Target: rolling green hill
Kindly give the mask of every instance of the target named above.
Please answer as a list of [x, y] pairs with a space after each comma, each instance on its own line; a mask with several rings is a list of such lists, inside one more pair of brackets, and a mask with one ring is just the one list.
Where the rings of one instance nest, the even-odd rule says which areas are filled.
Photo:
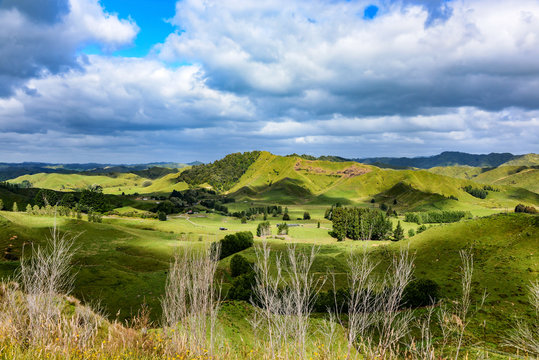
[[[397, 201], [396, 209], [403, 210], [452, 209], [469, 210], [491, 208], [503, 209], [512, 208], [521, 202], [530, 205], [539, 205], [538, 169], [520, 166], [503, 166], [493, 169], [457, 166], [433, 168], [429, 170], [411, 169], [385, 169], [350, 161], [309, 160], [298, 156], [277, 156], [265, 151], [240, 154], [232, 154], [211, 164], [200, 165], [156, 178], [147, 178], [131, 173], [115, 173], [103, 175], [65, 174], [43, 174], [25, 175], [9, 181], [16, 184], [28, 179], [36, 187], [65, 191], [70, 191], [87, 187], [94, 184], [100, 184], [106, 194], [134, 194], [169, 193], [175, 190], [181, 191], [191, 186], [200, 186], [220, 190], [240, 200], [288, 204], [314, 204], [325, 205], [339, 202], [345, 204], [367, 204], [374, 198], [377, 203]], [[500, 192], [490, 192], [486, 199], [475, 198], [463, 190], [464, 185], [481, 188], [484, 184], [496, 185]]]
[[[491, 192], [484, 200], [475, 198], [461, 189], [468, 184], [477, 187], [483, 186], [469, 180], [440, 175], [424, 170], [403, 170], [383, 169], [353, 162], [334, 162], [315, 160], [306, 160], [299, 157], [281, 157], [263, 151], [260, 156], [229, 191], [235, 198], [272, 202], [310, 204], [353, 203], [367, 202], [373, 197], [383, 201], [392, 201], [396, 199], [400, 207], [410, 209], [437, 208], [500, 208], [513, 207], [519, 202], [539, 204], [539, 194], [502, 185], [498, 193]], [[448, 199], [457, 197], [458, 201]]]
[[520, 187], [534, 192], [539, 194], [539, 166], [535, 165], [505, 165], [494, 168], [485, 168], [462, 166], [436, 167], [427, 170], [436, 174], [463, 179], [468, 179], [478, 183], [494, 185], [508, 185], [516, 187]]
[[170, 173], [156, 179], [147, 178], [131, 173], [113, 173], [105, 175], [62, 174], [56, 173], [39, 173], [41, 174], [24, 175], [8, 181], [14, 184], [20, 183], [25, 180], [30, 181], [33, 187], [42, 188], [60, 191], [73, 191], [85, 188], [92, 185], [97, 184], [103, 187], [103, 192], [109, 194], [130, 194], [137, 193], [141, 194], [158, 193], [169, 193], [175, 190], [181, 191], [189, 187], [183, 182], [178, 182], [178, 177], [181, 173]]

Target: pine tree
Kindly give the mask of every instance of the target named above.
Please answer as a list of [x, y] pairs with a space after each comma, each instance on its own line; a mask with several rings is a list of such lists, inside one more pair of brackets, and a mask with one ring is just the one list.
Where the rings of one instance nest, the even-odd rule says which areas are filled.
[[29, 203], [26, 208], [26, 213], [31, 214], [32, 212], [32, 207]]
[[14, 202], [13, 205], [12, 211], [14, 212], [18, 212], [18, 207], [16, 202]]
[[393, 235], [394, 235], [394, 239], [395, 241], [399, 241], [403, 239], [404, 239], [404, 231], [401, 225], [400, 221], [399, 221], [396, 228], [395, 229]]

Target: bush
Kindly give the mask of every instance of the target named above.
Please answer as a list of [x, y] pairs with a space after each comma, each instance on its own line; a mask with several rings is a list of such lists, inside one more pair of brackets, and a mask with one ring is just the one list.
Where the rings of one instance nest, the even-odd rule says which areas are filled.
[[419, 226], [417, 230], [417, 234], [418, 234], [426, 230], [427, 229], [426, 225], [423, 225]]
[[[244, 232], [239, 232], [235, 234], [231, 234], [227, 235], [223, 239], [219, 241], [221, 248], [220, 259], [222, 259], [241, 251], [250, 247], [254, 245], [253, 234], [249, 231]], [[216, 247], [216, 242], [212, 246], [212, 250], [215, 251]]]
[[230, 267], [231, 275], [232, 277], [236, 277], [249, 272], [252, 271], [252, 264], [242, 256], [238, 254], [236, 254], [231, 258], [230, 263]]
[[290, 217], [288, 213], [284, 213], [283, 218], [282, 216], [282, 220], [287, 221], [291, 220], [290, 219]]
[[242, 274], [235, 278], [232, 282], [232, 286], [228, 294], [228, 298], [232, 300], [238, 300], [249, 301], [253, 295], [252, 289], [255, 283], [255, 274], [252, 270], [248, 272], [243, 274]]
[[303, 216], [303, 220], [310, 220], [311, 218], [310, 214], [308, 213], [310, 212], [304, 212]]
[[405, 287], [404, 291], [401, 305], [404, 307], [415, 308], [435, 304], [439, 296], [439, 287], [437, 283], [432, 280], [428, 279], [414, 279]]
[[415, 232], [414, 229], [409, 229], [408, 234], [409, 237], [411, 237], [415, 236]]
[[518, 204], [515, 208], [515, 213], [527, 213], [534, 214], [537, 212], [534, 206], [526, 206], [523, 204]]
[[142, 183], [142, 187], [148, 187], [152, 185], [152, 181], [148, 180], [146, 180]]
[[161, 221], [165, 221], [167, 220], [167, 216], [165, 212], [163, 211], [159, 211], [158, 214], [158, 219]]

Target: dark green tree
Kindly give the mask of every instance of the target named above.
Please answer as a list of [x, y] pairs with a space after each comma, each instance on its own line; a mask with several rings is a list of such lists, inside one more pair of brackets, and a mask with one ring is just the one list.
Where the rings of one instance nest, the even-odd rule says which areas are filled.
[[398, 221], [398, 223], [396, 227], [393, 232], [393, 237], [394, 241], [399, 241], [404, 239], [404, 231], [401, 225], [400, 221]]

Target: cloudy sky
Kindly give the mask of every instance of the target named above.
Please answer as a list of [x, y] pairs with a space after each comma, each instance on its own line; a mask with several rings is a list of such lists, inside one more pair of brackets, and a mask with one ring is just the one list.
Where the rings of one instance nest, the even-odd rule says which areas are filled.
[[521, 153], [539, 152], [539, 0], [398, 0], [304, 0], [0, 0], [0, 161], [96, 162], [209, 161], [234, 151], [268, 150], [278, 154], [296, 153], [329, 154], [348, 157], [432, 155], [448, 149], [476, 153], [503, 152]]

